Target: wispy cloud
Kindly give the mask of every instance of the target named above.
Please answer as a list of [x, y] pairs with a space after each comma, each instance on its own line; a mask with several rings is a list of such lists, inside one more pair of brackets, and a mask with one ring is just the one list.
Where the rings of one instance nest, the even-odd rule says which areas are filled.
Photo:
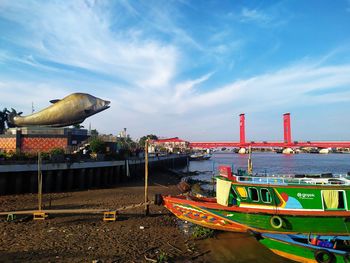
[[[178, 84], [175, 87], [175, 91], [173, 96], [172, 94], [172, 98], [171, 100], [174, 104], [174, 106], [177, 105], [177, 112], [186, 112], [188, 109], [188, 105], [184, 105], [185, 98], [190, 98], [197, 95], [194, 89], [197, 86], [206, 81], [211, 77], [213, 73], [209, 73], [197, 79], [193, 80], [186, 81]], [[198, 94], [201, 91], [197, 91]]]
[[123, 34], [112, 30], [108, 16], [109, 8], [88, 2], [75, 1], [63, 6], [57, 2], [43, 2], [36, 8], [25, 2], [5, 2], [0, 10], [0, 15], [5, 18], [21, 25], [28, 31], [24, 37], [8, 36], [16, 46], [21, 44], [21, 48], [31, 49], [31, 55], [33, 59], [37, 57], [52, 62], [116, 76], [135, 85], [142, 85], [146, 87], [159, 87], [168, 83], [174, 75], [178, 52], [175, 46], [150, 39], [136, 39], [133, 31], [123, 30]]
[[23, 111], [25, 116], [26, 115], [31, 113], [31, 106], [32, 102], [34, 103], [36, 110], [39, 110], [50, 105], [49, 100], [54, 99], [60, 99], [62, 98], [71, 92], [68, 88], [62, 88], [62, 86], [56, 85], [52, 83], [42, 83], [25, 81], [17, 80], [1, 80], [0, 83], [1, 96], [0, 101], [0, 105], [5, 108], [14, 108], [18, 111]]
[[256, 9], [249, 9], [245, 7], [244, 7], [241, 12], [241, 21], [244, 22], [254, 22], [266, 24], [272, 21], [272, 18], [263, 12]]
[[[214, 87], [209, 91], [203, 92], [199, 89], [193, 90], [193, 87], [197, 86], [208, 80], [212, 74], [206, 75], [196, 80], [183, 82], [176, 85], [174, 93], [166, 94], [158, 94], [158, 101], [166, 101], [172, 112], [185, 112], [198, 110], [199, 112], [206, 108], [222, 107], [240, 101], [245, 101], [245, 108], [250, 111], [272, 108], [282, 104], [291, 106], [299, 103], [299, 100], [305, 100], [309, 104], [327, 102], [328, 100], [327, 96], [310, 96], [314, 92], [326, 89], [334, 89], [346, 85], [350, 85], [350, 65], [326, 66], [316, 62], [310, 62], [306, 63], [302, 62], [282, 69], [243, 80], [236, 81], [221, 87]], [[345, 91], [342, 90], [333, 96], [332, 101], [340, 100], [338, 101], [350, 100]], [[157, 111], [157, 106], [153, 105], [153, 111]], [[159, 109], [159, 112], [167, 112], [167, 110]]]
[[[233, 112], [244, 112], [249, 113], [275, 110], [281, 108], [291, 109], [303, 105], [320, 105], [332, 103], [350, 102], [350, 90], [344, 87], [350, 86], [350, 64], [331, 66], [302, 62], [276, 71], [233, 82], [224, 86], [214, 87], [209, 91], [202, 90], [201, 86], [215, 76], [213, 72], [196, 79], [179, 82], [174, 86], [170, 85], [161, 90], [148, 90], [141, 88], [128, 89], [121, 86], [109, 87], [109, 93], [103, 85], [100, 92], [94, 92], [93, 94], [112, 101], [112, 108], [104, 113], [104, 118], [92, 118], [87, 121], [104, 128], [108, 132], [111, 123], [118, 123], [138, 132], [133, 136], [140, 136], [147, 130], [152, 131], [152, 127], [162, 127], [162, 134], [172, 136], [171, 131], [177, 130], [178, 134], [193, 134], [193, 125], [201, 120], [201, 128], [203, 132], [214, 126], [218, 117], [230, 119]], [[17, 81], [1, 81], [0, 86], [1, 93], [0, 104], [9, 107], [14, 107], [28, 113], [31, 101], [35, 102], [36, 108], [46, 107], [50, 99], [62, 97], [72, 92], [71, 88], [62, 89], [62, 87], [52, 83], [32, 83]], [[13, 104], [13, 96], [14, 92], [20, 95]], [[203, 112], [205, 112], [205, 122], [203, 118]], [[87, 87], [85, 91], [92, 87]]]
[[[173, 2], [160, 3], [156, 1], [149, 5], [141, 2], [123, 0], [118, 2], [82, 1], [59, 2], [17, 1], [0, 1], [0, 25], [4, 21], [15, 30], [4, 30], [0, 36], [0, 66], [12, 73], [6, 76], [5, 70], [0, 72], [0, 105], [29, 113], [32, 100], [37, 109], [46, 107], [50, 99], [60, 98], [72, 92], [86, 92], [112, 101], [111, 109], [89, 119], [102, 132], [114, 133], [127, 126], [136, 138], [149, 132], [167, 136], [181, 135], [196, 136], [200, 133], [210, 137], [210, 129], [218, 129], [238, 112], [280, 111], [281, 107], [290, 109], [305, 105], [318, 105], [349, 101], [350, 63], [344, 58], [341, 63], [332, 63], [345, 52], [341, 49], [334, 49], [317, 60], [293, 57], [277, 65], [267, 63], [263, 70], [254, 68], [259, 55], [256, 51], [249, 58], [246, 43], [254, 50], [260, 48], [258, 36], [254, 42], [236, 29], [240, 26], [246, 31], [246, 23], [268, 26], [275, 25], [277, 19], [274, 12], [258, 8], [237, 8], [236, 16], [226, 17], [218, 23], [212, 19], [204, 26], [197, 22], [199, 30], [195, 35], [180, 11], [173, 6]], [[268, 62], [273, 52], [267, 52], [268, 48], [278, 50], [284, 48], [284, 42], [275, 37], [271, 43], [267, 42], [262, 61]], [[249, 76], [241, 77], [239, 69], [248, 65], [242, 60], [251, 61], [252, 70]], [[227, 10], [221, 10], [224, 15]]]
[[205, 75], [198, 79], [183, 82], [176, 85], [174, 89], [169, 87], [162, 92], [152, 93], [148, 92], [142, 93], [138, 90], [130, 91], [122, 91], [122, 99], [127, 105], [131, 109], [136, 112], [162, 115], [173, 114], [193, 114], [197, 115], [204, 112], [227, 110], [234, 105], [245, 111], [250, 112], [277, 108], [282, 105], [285, 107], [294, 107], [305, 102], [309, 105], [341, 101], [350, 101], [349, 91], [343, 88], [332, 94], [331, 100], [328, 94], [315, 94], [324, 89], [333, 90], [350, 84], [350, 64], [334, 66], [316, 66], [312, 63], [308, 64], [298, 64], [275, 71], [250, 78], [233, 82], [221, 87], [214, 87], [209, 91], [201, 91], [200, 86], [212, 76], [212, 74]]

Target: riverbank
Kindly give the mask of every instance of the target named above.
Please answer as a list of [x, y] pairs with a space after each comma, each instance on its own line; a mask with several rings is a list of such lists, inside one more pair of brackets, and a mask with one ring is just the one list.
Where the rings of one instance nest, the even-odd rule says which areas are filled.
[[[226, 233], [219, 234], [217, 238], [195, 241], [185, 236], [178, 226], [177, 219], [163, 207], [151, 205], [150, 210], [150, 216], [144, 217], [144, 207], [128, 210], [120, 214], [117, 221], [107, 223], [102, 221], [102, 215], [57, 215], [43, 221], [34, 221], [30, 218], [19, 218], [14, 222], [6, 222], [5, 218], [0, 218], [0, 262], [157, 262], [165, 262], [165, 258], [170, 262], [253, 262], [285, 262], [281, 258], [275, 255], [246, 234]], [[130, 182], [115, 188], [66, 193], [44, 194], [44, 207], [49, 208], [51, 201], [51, 209], [76, 208], [113, 208], [143, 202], [144, 195], [143, 180]], [[170, 194], [178, 194], [176, 185], [180, 179], [175, 176], [164, 173], [150, 174], [150, 199], [157, 193]], [[36, 208], [37, 198], [36, 194], [26, 194], [23, 195], [0, 196], [0, 206], [2, 211]]]
[[[189, 245], [176, 225], [176, 219], [162, 207], [151, 205], [150, 210], [151, 215], [147, 217], [143, 216], [144, 211], [143, 207], [133, 209], [121, 213], [117, 221], [107, 223], [102, 221], [102, 215], [65, 215], [55, 216], [43, 221], [24, 220], [24, 222], [5, 222], [5, 218], [1, 218], [0, 227], [0, 262], [91, 262], [96, 259], [105, 262], [145, 262], [145, 257], [153, 259], [172, 256], [176, 260], [182, 261], [195, 256], [197, 252], [190, 253], [187, 249]], [[51, 209], [68, 208], [115, 208], [125, 205], [143, 202], [144, 194], [143, 181], [128, 183], [113, 189], [104, 189], [65, 193], [44, 194], [44, 205], [48, 208], [51, 199]], [[34, 193], [24, 195], [0, 196], [0, 206], [2, 211], [25, 209], [36, 209], [37, 197]], [[176, 177], [160, 173], [150, 175], [150, 198], [156, 193], [162, 193], [174, 194], [179, 193], [175, 185], [179, 181]]]

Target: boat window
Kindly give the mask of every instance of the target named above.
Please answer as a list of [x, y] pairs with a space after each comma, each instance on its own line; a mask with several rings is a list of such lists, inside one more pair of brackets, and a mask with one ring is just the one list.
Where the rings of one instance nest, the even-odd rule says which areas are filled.
[[339, 200], [338, 209], [345, 209], [345, 192], [343, 191], [339, 191], [338, 194]]
[[323, 190], [322, 193], [324, 208], [326, 210], [346, 210], [347, 208], [345, 192], [344, 190]]
[[236, 189], [238, 192], [238, 193], [243, 200], [247, 199], [247, 192], [245, 188], [243, 187], [236, 187]]
[[249, 190], [249, 195], [252, 201], [256, 202], [260, 201], [259, 200], [258, 190], [255, 188], [250, 187], [248, 188]]
[[266, 203], [271, 203], [271, 196], [269, 190], [265, 188], [262, 188], [260, 191], [262, 201]]

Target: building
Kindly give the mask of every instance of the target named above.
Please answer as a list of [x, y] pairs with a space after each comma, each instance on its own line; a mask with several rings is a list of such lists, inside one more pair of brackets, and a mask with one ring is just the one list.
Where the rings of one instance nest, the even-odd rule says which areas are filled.
[[128, 134], [127, 133], [127, 128], [124, 128], [123, 130], [118, 133], [117, 137], [122, 138], [127, 138]]
[[0, 135], [0, 151], [5, 152], [14, 152], [19, 151], [25, 153], [48, 152], [55, 148], [59, 148], [63, 149], [67, 152], [71, 151], [80, 144], [88, 139], [88, 134], [86, 129], [66, 128], [59, 128], [37, 127], [24, 127], [22, 128], [11, 128], [7, 130], [5, 134]]
[[163, 148], [168, 152], [184, 152], [189, 149], [190, 142], [189, 144], [189, 142], [178, 138], [179, 137], [173, 137], [175, 138], [160, 139], [152, 141], [152, 143], [159, 151], [162, 147]]

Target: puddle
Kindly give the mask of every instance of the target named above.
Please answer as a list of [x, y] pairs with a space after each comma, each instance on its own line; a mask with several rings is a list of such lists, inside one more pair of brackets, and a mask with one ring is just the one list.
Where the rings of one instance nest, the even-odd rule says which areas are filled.
[[230, 262], [249, 263], [253, 262], [266, 263], [290, 263], [295, 262], [281, 257], [275, 254], [267, 248], [258, 242], [255, 238], [250, 235], [246, 233], [222, 232], [218, 232], [215, 238], [209, 238], [202, 240], [196, 241], [197, 247], [202, 251], [206, 251], [210, 250], [210, 252], [202, 258], [203, 262]]
[[[276, 255], [257, 241], [254, 237], [247, 233], [239, 233], [220, 231], [216, 231], [215, 237], [195, 241], [197, 248], [203, 251], [209, 251], [211, 252], [204, 255], [199, 259], [203, 262], [230, 262], [249, 263], [253, 262], [266, 263], [290, 263], [294, 262]], [[178, 219], [178, 226], [183, 233], [188, 239], [192, 238], [193, 231], [196, 225], [190, 222]]]

